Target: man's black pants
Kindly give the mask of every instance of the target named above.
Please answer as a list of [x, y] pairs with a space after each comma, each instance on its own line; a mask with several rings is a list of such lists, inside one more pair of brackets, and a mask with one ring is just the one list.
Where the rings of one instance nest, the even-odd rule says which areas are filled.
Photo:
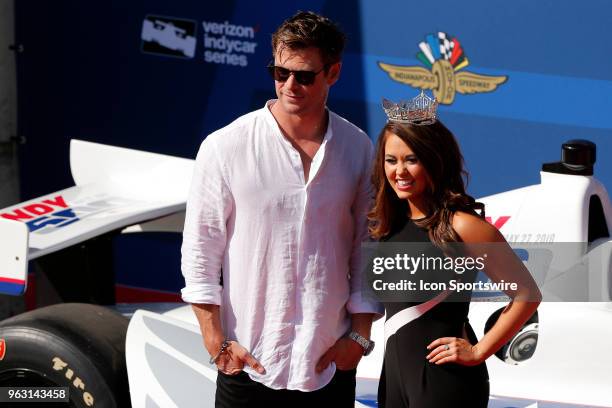
[[291, 408], [316, 407], [353, 408], [355, 400], [356, 370], [344, 371], [337, 370], [330, 383], [318, 390], [310, 392], [305, 392], [294, 390], [275, 390], [254, 381], [244, 372], [234, 376], [230, 376], [219, 372], [217, 378], [217, 384], [215, 404], [215, 408], [264, 408], [287, 407]]

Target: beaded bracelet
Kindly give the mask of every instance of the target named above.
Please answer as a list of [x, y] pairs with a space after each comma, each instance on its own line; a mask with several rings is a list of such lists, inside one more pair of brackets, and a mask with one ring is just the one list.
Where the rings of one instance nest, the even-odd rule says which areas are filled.
[[223, 342], [220, 350], [217, 354], [216, 356], [210, 358], [209, 363], [211, 364], [215, 364], [217, 360], [226, 350], [229, 346], [229, 341], [226, 337]]

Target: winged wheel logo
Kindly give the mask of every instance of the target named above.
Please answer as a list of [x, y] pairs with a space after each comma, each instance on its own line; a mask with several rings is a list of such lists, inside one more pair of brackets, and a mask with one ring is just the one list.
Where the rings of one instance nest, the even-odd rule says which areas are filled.
[[508, 76], [494, 76], [475, 73], [461, 70], [468, 66], [469, 62], [458, 39], [442, 32], [435, 34], [429, 34], [424, 41], [419, 44], [420, 50], [416, 57], [427, 67], [417, 66], [408, 66], [394, 65], [382, 62], [378, 62], [379, 67], [389, 74], [392, 80], [421, 89], [431, 89], [438, 102], [444, 104], [453, 104], [456, 93], [469, 94], [491, 92], [508, 80]]

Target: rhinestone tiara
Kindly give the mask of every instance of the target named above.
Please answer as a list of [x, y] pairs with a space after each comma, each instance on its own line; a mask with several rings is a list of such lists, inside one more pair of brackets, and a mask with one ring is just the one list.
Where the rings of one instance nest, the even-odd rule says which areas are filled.
[[428, 125], [434, 123], [437, 118], [437, 111], [438, 103], [437, 99], [428, 97], [422, 89], [420, 94], [409, 101], [403, 100], [397, 103], [391, 101], [383, 98], [382, 103], [383, 108], [388, 118], [388, 121], [400, 123], [419, 125]]

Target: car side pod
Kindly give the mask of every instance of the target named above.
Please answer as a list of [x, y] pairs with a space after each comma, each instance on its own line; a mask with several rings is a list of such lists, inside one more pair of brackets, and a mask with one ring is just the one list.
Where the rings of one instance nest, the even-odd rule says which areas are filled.
[[131, 398], [132, 408], [159, 407], [201, 408], [214, 407], [217, 371], [216, 365], [209, 363], [209, 356], [203, 344], [202, 335], [189, 305], [182, 307], [193, 321], [189, 322], [172, 317], [172, 311], [163, 315], [143, 310], [136, 311], [130, 321], [126, 339], [126, 358]]

